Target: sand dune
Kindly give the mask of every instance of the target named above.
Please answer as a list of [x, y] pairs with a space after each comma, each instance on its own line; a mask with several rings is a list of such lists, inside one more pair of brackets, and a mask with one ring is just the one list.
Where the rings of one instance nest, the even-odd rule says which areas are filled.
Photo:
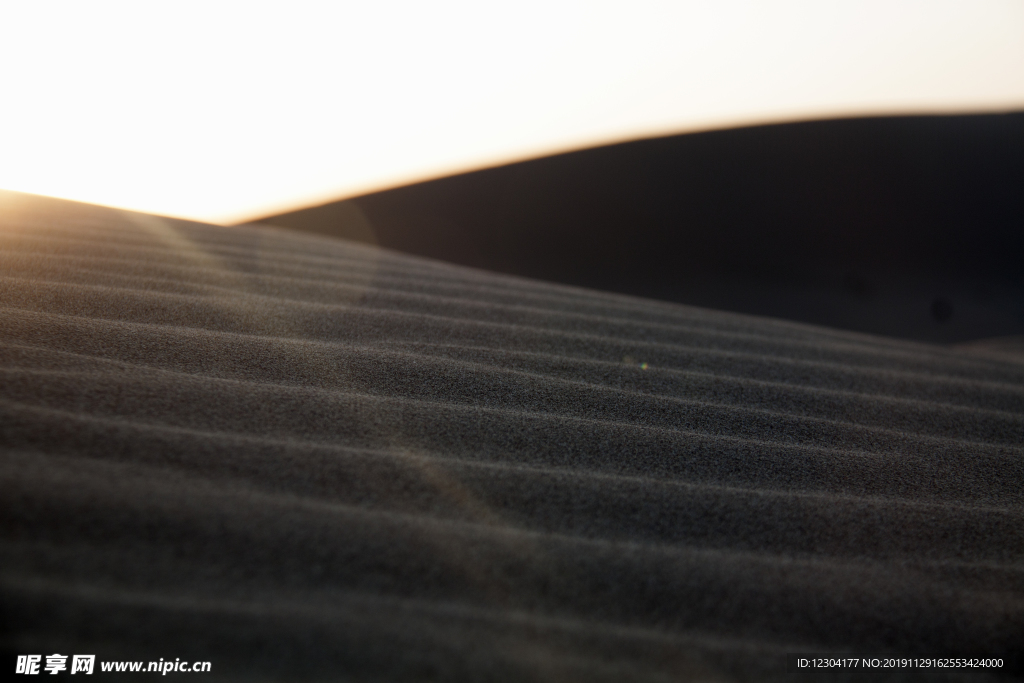
[[880, 117], [808, 121], [691, 133], [597, 147], [422, 182], [262, 218], [257, 222], [362, 242], [486, 270], [736, 312], [776, 317], [849, 330], [935, 343], [957, 343], [998, 336], [1024, 335], [1024, 192], [1024, 112], [1002, 114]]
[[1012, 353], [928, 345], [640, 299], [486, 273], [336, 240], [259, 227], [223, 228], [6, 194], [0, 230], [0, 423], [3, 428], [1, 586], [6, 613], [4, 647], [8, 652], [91, 652], [103, 659], [211, 659], [216, 679], [512, 680], [786, 680], [785, 652], [871, 651], [1020, 654], [1024, 632], [1024, 361]]

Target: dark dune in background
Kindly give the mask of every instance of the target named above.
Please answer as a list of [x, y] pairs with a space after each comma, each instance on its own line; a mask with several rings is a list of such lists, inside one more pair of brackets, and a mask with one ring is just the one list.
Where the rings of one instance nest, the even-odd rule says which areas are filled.
[[1024, 332], [1024, 113], [1001, 115], [871, 118], [772, 125], [648, 140], [577, 152], [431, 181], [263, 219], [264, 223], [377, 243], [388, 248], [490, 270], [640, 296], [933, 342], [955, 342]]
[[[1018, 677], [1024, 631], [1024, 364], [1012, 348], [956, 349], [672, 304], [500, 275], [317, 236], [258, 226], [224, 228], [0, 192], [0, 595], [4, 653], [95, 653], [100, 659], [213, 661], [211, 680], [671, 681], [808, 680], [784, 672], [785, 652], [1006, 653]], [[898, 680], [992, 680], [986, 673], [948, 670]]]

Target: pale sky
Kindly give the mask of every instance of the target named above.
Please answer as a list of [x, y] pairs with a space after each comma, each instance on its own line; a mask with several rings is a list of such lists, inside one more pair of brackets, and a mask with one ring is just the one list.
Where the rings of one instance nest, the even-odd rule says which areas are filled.
[[0, 2], [0, 187], [173, 216], [227, 223], [462, 171], [622, 140], [748, 124], [856, 115], [1024, 110], [1024, 0], [833, 1], [579, 2], [388, 2], [381, 0], [353, 2], [25, 2]]

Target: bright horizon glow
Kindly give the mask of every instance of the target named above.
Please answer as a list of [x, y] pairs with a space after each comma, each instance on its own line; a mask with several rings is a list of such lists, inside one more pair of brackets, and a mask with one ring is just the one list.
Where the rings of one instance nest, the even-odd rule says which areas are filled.
[[759, 2], [536, 2], [496, 3], [458, 2], [245, 3], [27, 2], [0, 9], [0, 188], [225, 224], [444, 175], [624, 140], [742, 125], [844, 116], [1024, 110], [1024, 3], [1017, 0], [824, 2], [820, 0]]

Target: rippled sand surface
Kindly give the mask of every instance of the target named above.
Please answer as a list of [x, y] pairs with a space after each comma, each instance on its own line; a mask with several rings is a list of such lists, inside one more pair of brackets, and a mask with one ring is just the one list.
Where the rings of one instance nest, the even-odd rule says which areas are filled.
[[785, 680], [784, 653], [825, 651], [1019, 653], [1024, 642], [1024, 363], [1010, 353], [978, 353], [688, 307], [501, 276], [338, 241], [259, 227], [224, 228], [4, 193], [0, 207], [0, 585], [6, 651], [96, 653], [99, 659], [201, 659], [213, 661], [212, 679], [531, 680]]

